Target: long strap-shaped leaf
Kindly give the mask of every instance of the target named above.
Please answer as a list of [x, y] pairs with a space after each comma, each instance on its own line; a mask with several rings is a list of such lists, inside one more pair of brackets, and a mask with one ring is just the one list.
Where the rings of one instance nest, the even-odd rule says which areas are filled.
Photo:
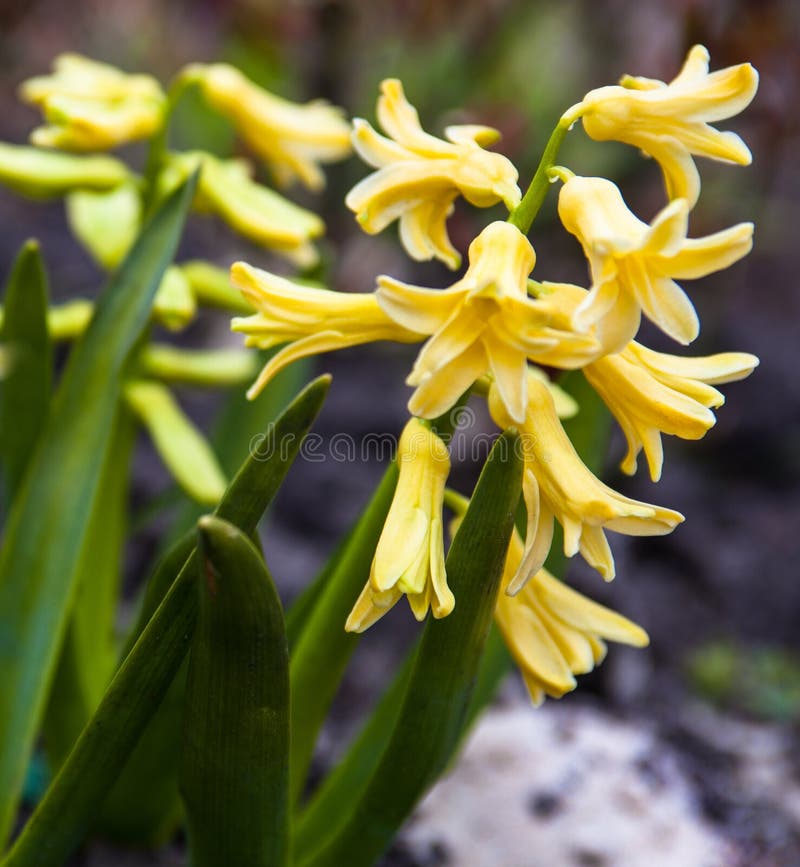
[[258, 551], [238, 529], [218, 518], [204, 517], [198, 522], [200, 569], [198, 619], [192, 644], [186, 690], [181, 769], [181, 789], [186, 809], [191, 857], [193, 867], [218, 867], [223, 864], [253, 867], [281, 867], [288, 863], [289, 846], [288, 797], [289, 700], [288, 650], [282, 608], [274, 584]]
[[0, 456], [9, 503], [13, 499], [33, 449], [46, 422], [51, 394], [52, 352], [47, 322], [48, 292], [47, 280], [38, 244], [33, 240], [24, 245], [15, 262], [6, 288], [4, 317], [0, 334], [0, 341], [8, 356], [9, 371], [0, 387]]
[[193, 179], [174, 192], [157, 211], [121, 267], [103, 293], [86, 335], [74, 348], [46, 426], [23, 479], [8, 521], [0, 563], [0, 662], [3, 677], [0, 686], [0, 841], [5, 840], [15, 812], [24, 773], [69, 613], [77, 569], [109, 439], [123, 368], [129, 353], [146, 324], [158, 282], [174, 254], [194, 189]]
[[375, 772], [331, 842], [302, 864], [317, 867], [369, 867], [377, 859], [427, 788], [443, 770], [457, 745], [469, 701], [473, 682], [492, 616], [521, 484], [521, 463], [516, 453], [517, 436], [507, 431], [497, 442], [483, 470], [471, 504], [447, 558], [448, 580], [457, 600], [454, 612], [443, 620], [428, 620], [397, 721]]
[[301, 794], [317, 735], [336, 692], [349, 659], [356, 647], [360, 636], [345, 632], [344, 627], [348, 614], [368, 578], [370, 567], [397, 482], [397, 466], [393, 465], [386, 472], [382, 481], [348, 540], [318, 599], [314, 604], [292, 651], [290, 667], [292, 698], [291, 803], [296, 803]]
[[[96, 817], [104, 798], [122, 770], [149, 719], [159, 705], [185, 655], [192, 633], [197, 608], [195, 582], [199, 559], [193, 551], [117, 673], [94, 716], [87, 725], [63, 767], [4, 861], [1, 867], [60, 867]], [[330, 377], [319, 377], [305, 389], [266, 432], [259, 450], [255, 450], [233, 479], [215, 513], [248, 534], [254, 530], [261, 515], [277, 491], [327, 393]], [[156, 597], [149, 598], [148, 606], [156, 605]]]

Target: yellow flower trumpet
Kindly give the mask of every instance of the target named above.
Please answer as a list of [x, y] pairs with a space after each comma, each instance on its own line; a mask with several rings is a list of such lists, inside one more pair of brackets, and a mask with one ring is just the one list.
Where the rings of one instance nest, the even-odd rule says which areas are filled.
[[405, 427], [398, 445], [399, 478], [394, 496], [375, 554], [369, 579], [348, 618], [345, 629], [351, 632], [363, 632], [391, 609], [405, 593], [415, 618], [421, 621], [431, 608], [434, 617], [441, 618], [451, 613], [456, 602], [447, 584], [443, 542], [442, 510], [445, 485], [450, 469], [449, 454], [443, 441], [428, 427], [417, 419], [412, 418]]
[[732, 117], [745, 109], [754, 97], [758, 84], [758, 72], [748, 63], [709, 73], [709, 53], [703, 45], [695, 45], [689, 52], [681, 71], [669, 84], [649, 78], [624, 76], [618, 86], [609, 86], [590, 91], [572, 111], [581, 116], [585, 131], [594, 140], [615, 140], [633, 145], [657, 160], [662, 170], [669, 199], [684, 198], [692, 208], [699, 197], [700, 180], [692, 155], [703, 156], [725, 162], [746, 165], [752, 161], [750, 151], [738, 134], [716, 130], [710, 123]]
[[702, 238], [687, 239], [688, 205], [685, 199], [676, 199], [669, 204], [648, 224], [640, 220], [628, 209], [617, 186], [605, 178], [572, 176], [568, 178], [560, 191], [558, 210], [563, 226], [579, 240], [589, 263], [593, 284], [591, 290], [575, 312], [574, 323], [577, 330], [587, 330], [594, 325], [605, 352], [620, 352], [637, 333], [642, 312], [670, 337], [683, 344], [692, 342], [700, 330], [695, 308], [675, 279], [695, 279], [725, 268], [745, 256], [752, 247], [753, 223], [743, 223]]
[[354, 119], [353, 144], [362, 159], [378, 170], [355, 186], [344, 201], [355, 213], [362, 228], [369, 234], [377, 234], [397, 218], [400, 222], [400, 238], [409, 255], [419, 261], [437, 258], [455, 270], [460, 264], [460, 256], [451, 243], [447, 233], [446, 220], [458, 195], [463, 195], [473, 206], [488, 207], [502, 200], [510, 210], [517, 206], [521, 197], [517, 184], [518, 172], [505, 156], [484, 150], [482, 146], [497, 140], [499, 133], [489, 127], [473, 125], [450, 126], [445, 130], [446, 142], [422, 130], [416, 109], [408, 102], [398, 79], [382, 81], [376, 116], [387, 136], [378, 134], [366, 120]]
[[183, 75], [184, 81], [198, 83], [209, 104], [232, 122], [246, 143], [270, 168], [279, 184], [284, 187], [297, 179], [312, 191], [324, 188], [325, 178], [319, 164], [341, 160], [351, 153], [350, 127], [341, 110], [320, 99], [301, 105], [281, 98], [258, 86], [233, 66], [225, 64], [197, 65], [188, 66]]
[[[546, 696], [559, 698], [576, 687], [575, 675], [589, 673], [606, 655], [605, 641], [609, 640], [637, 647], [647, 647], [649, 638], [643, 629], [623, 616], [594, 602], [557, 579], [545, 569], [540, 569], [516, 595], [499, 593], [494, 615], [495, 621], [514, 660], [521, 672], [532, 701], [538, 707]], [[514, 531], [507, 556], [501, 590], [507, 588], [517, 571], [523, 558], [524, 545], [518, 533]]]
[[41, 107], [48, 125], [33, 130], [31, 141], [36, 145], [76, 151], [100, 151], [112, 149], [128, 142], [152, 136], [162, 123], [166, 98], [157, 80], [149, 75], [129, 75], [110, 65], [92, 60], [77, 54], [62, 54], [55, 59], [53, 75], [35, 77], [23, 83], [20, 90], [22, 100]]
[[470, 266], [463, 278], [444, 291], [407, 285], [386, 276], [379, 277], [378, 302], [392, 319], [409, 330], [432, 336], [422, 349], [407, 382], [417, 388], [409, 403], [409, 412], [420, 417], [435, 418], [447, 411], [475, 380], [490, 372], [509, 416], [517, 423], [524, 421], [527, 398], [527, 359], [546, 352], [550, 360], [558, 357], [560, 341], [566, 341], [566, 360], [574, 362], [576, 344], [583, 349], [584, 360], [599, 350], [599, 346], [592, 336], [559, 331], [550, 324], [559, 317], [545, 300], [529, 299], [527, 278], [535, 263], [535, 253], [525, 236], [511, 224], [497, 221], [491, 224], [471, 243], [469, 251]]
[[246, 345], [266, 349], [283, 344], [289, 344], [270, 359], [246, 395], [253, 400], [273, 376], [295, 359], [379, 340], [391, 340], [399, 342], [418, 342], [423, 336], [403, 328], [386, 315], [378, 304], [374, 294], [341, 293], [305, 286], [238, 261], [231, 267], [231, 280], [257, 312], [253, 316], [233, 318], [231, 330], [244, 333]]
[[[528, 398], [526, 419], [520, 427], [524, 456], [523, 493], [528, 514], [524, 556], [508, 587], [508, 593], [517, 593], [543, 565], [552, 544], [554, 520], [558, 520], [564, 530], [564, 554], [569, 557], [578, 553], [608, 581], [615, 575], [614, 560], [603, 529], [631, 535], [665, 535], [684, 519], [678, 512], [628, 498], [611, 489], [596, 478], [580, 459], [562, 426], [550, 391], [540, 378], [533, 376], [528, 380]], [[503, 429], [513, 424], [496, 386], [492, 386], [489, 395], [489, 409], [496, 423]]]
[[628, 451], [620, 466], [625, 473], [632, 474], [636, 471], [638, 453], [644, 449], [652, 480], [659, 481], [663, 460], [662, 433], [692, 440], [701, 438], [717, 422], [711, 410], [724, 404], [724, 397], [713, 385], [746, 378], [758, 364], [758, 359], [751, 354], [734, 352], [695, 358], [683, 358], [653, 351], [632, 341], [621, 353], [603, 357], [586, 366], [583, 371], [587, 379], [600, 395], [620, 425], [627, 440]]

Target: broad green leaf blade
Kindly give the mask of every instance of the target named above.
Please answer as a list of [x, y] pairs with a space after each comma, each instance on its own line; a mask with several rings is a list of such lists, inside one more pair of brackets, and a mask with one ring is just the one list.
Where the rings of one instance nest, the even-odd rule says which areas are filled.
[[175, 479], [187, 494], [199, 503], [212, 506], [218, 502], [226, 487], [226, 480], [210, 445], [194, 423], [182, 410], [169, 389], [157, 382], [144, 380], [132, 380], [124, 385], [125, 400], [146, 427], [162, 460]]
[[47, 420], [51, 391], [52, 367], [52, 349], [47, 326], [48, 284], [38, 244], [28, 240], [18, 255], [6, 287], [4, 314], [0, 339], [7, 357], [9, 371], [0, 386], [0, 454], [8, 503], [13, 500], [34, 447]]
[[58, 770], [97, 706], [117, 667], [116, 624], [127, 521], [130, 462], [136, 431], [135, 422], [131, 414], [120, 405], [114, 426], [78, 570], [76, 593], [69, 622], [49, 696], [43, 724], [43, 736], [51, 770]]
[[[99, 707], [10, 852], [2, 867], [60, 867], [98, 816], [107, 795], [129, 761], [136, 761], [136, 752], [131, 752], [158, 708], [185, 655], [193, 631], [197, 606], [196, 577], [199, 561], [194, 548], [159, 605], [157, 592], [167, 584], [167, 568], [178, 560], [180, 551], [176, 550], [155, 577], [159, 583], [145, 599], [145, 609], [158, 605], [114, 678]], [[259, 518], [276, 493], [327, 393], [330, 377], [320, 377], [303, 390], [264, 435], [260, 449], [253, 452], [231, 482], [215, 514], [240, 528], [246, 535], [254, 531]]]
[[198, 619], [192, 644], [186, 690], [181, 769], [181, 790], [186, 810], [191, 861], [194, 867], [240, 864], [249, 867], [278, 867], [288, 864], [288, 818], [289, 702], [288, 652], [281, 602], [260, 553], [238, 529], [220, 519], [205, 517], [198, 524], [200, 560]]
[[447, 557], [448, 580], [457, 600], [453, 613], [444, 619], [427, 621], [400, 712], [381, 759], [365, 789], [357, 796], [343, 824], [315, 855], [299, 863], [316, 867], [368, 867], [374, 863], [428, 787], [444, 769], [458, 743], [477, 670], [492, 617], [521, 485], [522, 464], [516, 453], [517, 435], [507, 432], [499, 438], [483, 470], [467, 513]]
[[186, 565], [114, 678], [98, 709], [82, 733], [71, 753], [4, 861], [4, 867], [61, 867], [69, 854], [78, 844], [96, 814], [104, 796], [113, 784], [133, 746], [161, 701], [186, 654], [194, 627], [197, 607], [196, 571]]
[[[184, 674], [181, 670], [174, 680], [166, 696], [128, 760], [113, 789], [103, 801], [100, 823], [102, 833], [129, 842], [156, 844], [173, 830], [180, 807], [178, 792], [178, 760], [183, 700]], [[248, 535], [254, 533], [258, 521], [272, 499], [320, 408], [329, 386], [330, 377], [321, 377], [306, 388], [274, 422], [270, 422], [264, 434], [255, 438], [252, 453], [239, 473], [235, 475], [217, 510], [217, 515], [237, 525]], [[193, 552], [195, 531], [184, 535], [161, 560], [148, 584], [137, 623], [129, 640], [129, 647], [144, 627], [186, 560]]]
[[69, 614], [81, 554], [110, 437], [123, 368], [131, 349], [148, 321], [152, 300], [161, 276], [174, 254], [194, 189], [193, 179], [170, 196], [153, 216], [131, 252], [102, 295], [86, 335], [73, 349], [48, 421], [24, 477], [9, 518], [0, 563], [0, 664], [4, 676], [0, 685], [0, 840], [5, 840], [14, 815], [24, 775]]
[[382, 481], [362, 515], [319, 597], [312, 609], [292, 651], [290, 666], [292, 697], [291, 784], [291, 801], [294, 805], [300, 798], [317, 736], [351, 655], [360, 640], [358, 635], [345, 632], [344, 627], [348, 614], [369, 576], [370, 566], [397, 483], [397, 467], [394, 463], [386, 472]]

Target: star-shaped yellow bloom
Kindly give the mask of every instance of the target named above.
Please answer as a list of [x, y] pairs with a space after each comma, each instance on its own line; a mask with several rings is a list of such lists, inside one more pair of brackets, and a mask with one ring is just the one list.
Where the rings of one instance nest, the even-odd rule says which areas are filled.
[[[532, 376], [528, 381], [527, 417], [520, 427], [524, 452], [523, 493], [528, 514], [524, 555], [516, 574], [509, 584], [508, 592], [515, 593], [543, 566], [552, 542], [554, 520], [558, 520], [564, 530], [564, 554], [570, 557], [578, 553], [608, 581], [615, 575], [613, 556], [604, 533], [606, 529], [630, 535], [662, 535], [670, 532], [684, 519], [679, 513], [625, 497], [602, 483], [582, 462], [562, 426], [550, 391], [540, 379]], [[493, 385], [489, 394], [489, 409], [496, 423], [503, 429], [513, 425], [497, 388]]]
[[691, 155], [704, 156], [720, 161], [745, 165], [751, 162], [751, 153], [738, 134], [716, 130], [710, 123], [730, 118], [744, 110], [754, 97], [758, 84], [758, 73], [748, 62], [709, 74], [709, 53], [703, 45], [696, 45], [690, 50], [679, 75], [668, 84], [658, 80], [628, 76], [622, 78], [620, 85], [591, 90], [574, 110], [581, 115], [585, 131], [594, 140], [614, 140], [631, 144], [657, 160], [662, 169], [669, 198], [684, 198], [691, 208], [696, 203], [700, 189], [700, 179]]
[[712, 385], [739, 380], [748, 376], [758, 364], [758, 359], [751, 354], [732, 352], [697, 358], [684, 358], [653, 351], [632, 341], [621, 353], [603, 357], [586, 366], [582, 371], [615, 416], [627, 439], [628, 451], [621, 465], [623, 471], [631, 475], [636, 471], [638, 454], [644, 448], [652, 480], [659, 481], [663, 461], [662, 433], [693, 440], [701, 438], [716, 421], [712, 409], [724, 404], [724, 396]]
[[416, 109], [406, 100], [401, 83], [396, 79], [382, 81], [376, 114], [386, 136], [379, 135], [366, 120], [354, 119], [353, 145], [362, 159], [378, 170], [355, 186], [346, 197], [346, 205], [355, 212], [362, 228], [371, 235], [377, 233], [399, 218], [401, 240], [409, 255], [420, 261], [438, 258], [453, 269], [459, 267], [460, 257], [447, 235], [446, 221], [459, 194], [478, 207], [491, 206], [502, 200], [510, 210], [517, 206], [521, 197], [517, 183], [518, 173], [512, 163], [502, 155], [484, 150], [483, 146], [499, 138], [497, 131], [486, 126], [468, 125], [450, 126], [445, 130], [446, 142], [422, 130]]
[[546, 301], [528, 297], [527, 278], [535, 263], [535, 254], [526, 237], [512, 224], [497, 221], [491, 224], [471, 243], [469, 250], [470, 266], [463, 278], [444, 291], [407, 285], [386, 276], [379, 277], [377, 295], [380, 305], [391, 318], [409, 330], [432, 336], [422, 349], [407, 383], [417, 387], [408, 406], [412, 414], [426, 418], [434, 418], [446, 412], [475, 380], [490, 372], [509, 416], [516, 422], [524, 421], [527, 398], [528, 358], [536, 360], [540, 353], [555, 357], [563, 340], [565, 358], [574, 362], [582, 349], [584, 360], [597, 352], [599, 346], [592, 336], [559, 331], [552, 323], [561, 321], [558, 311], [551, 308]]
[[399, 474], [396, 490], [375, 554], [369, 580], [350, 613], [345, 627], [347, 631], [362, 632], [383, 616], [406, 594], [415, 619], [422, 621], [430, 608], [435, 618], [445, 617], [454, 609], [455, 599], [447, 584], [444, 554], [442, 512], [445, 483], [451, 469], [448, 451], [442, 440], [418, 419], [410, 419], [399, 440], [397, 457]]
[[351, 153], [350, 127], [341, 110], [320, 99], [301, 105], [281, 98], [256, 85], [236, 68], [227, 64], [197, 65], [189, 66], [184, 73], [184, 80], [198, 83], [210, 104], [223, 115], [229, 118], [247, 144], [270, 168], [279, 184], [285, 187], [297, 178], [309, 189], [316, 191], [324, 188], [325, 178], [319, 164], [341, 160]]
[[418, 342], [423, 336], [405, 329], [386, 315], [378, 304], [374, 294], [339, 293], [305, 286], [238, 261], [231, 267], [231, 280], [257, 312], [252, 316], [232, 319], [232, 330], [245, 333], [245, 345], [266, 349], [283, 344], [289, 344], [271, 358], [247, 394], [250, 399], [255, 398], [271, 378], [287, 365], [297, 359], [360, 344], [383, 340], [402, 342]]
[[36, 145], [78, 151], [99, 151], [112, 149], [128, 142], [152, 136], [161, 125], [166, 100], [159, 83], [152, 76], [127, 74], [112, 66], [70, 53], [56, 57], [53, 75], [36, 77], [24, 82], [20, 89], [22, 100], [40, 106], [48, 125], [33, 130], [31, 141]]
[[690, 343], [699, 333], [699, 323], [693, 304], [674, 279], [695, 279], [725, 268], [745, 256], [752, 247], [753, 223], [743, 223], [702, 238], [687, 239], [688, 205], [685, 199], [676, 199], [659, 212], [650, 224], [641, 221], [628, 209], [617, 186], [608, 179], [592, 177], [570, 177], [560, 191], [558, 210], [562, 223], [579, 241], [589, 262], [593, 284], [590, 292], [575, 313], [574, 325], [581, 330], [594, 326], [606, 352], [620, 352], [637, 333], [642, 312], [667, 334], [682, 344]]

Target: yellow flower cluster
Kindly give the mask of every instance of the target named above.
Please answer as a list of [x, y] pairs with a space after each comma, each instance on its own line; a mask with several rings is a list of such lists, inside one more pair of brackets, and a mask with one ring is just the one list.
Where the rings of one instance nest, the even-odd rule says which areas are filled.
[[[565, 131], [579, 119], [591, 139], [627, 142], [657, 160], [663, 171], [669, 201], [649, 224], [631, 212], [617, 186], [605, 178], [582, 177], [543, 161], [526, 196], [520, 200], [516, 169], [506, 157], [484, 149], [497, 133], [479, 125], [450, 127], [442, 140], [424, 131], [398, 80], [384, 81], [376, 109], [383, 135], [364, 120], [356, 119], [351, 137], [356, 151], [376, 171], [352, 188], [345, 201], [364, 230], [372, 235], [399, 219], [401, 243], [415, 260], [436, 258], [453, 268], [461, 261], [447, 234], [446, 220], [458, 195], [479, 208], [505, 202], [510, 220], [489, 223], [470, 244], [466, 273], [447, 289], [430, 289], [380, 275], [374, 293], [357, 295], [308, 288], [237, 262], [231, 274], [257, 313], [233, 323], [250, 344], [265, 347], [288, 343], [267, 365], [251, 391], [253, 397], [278, 370], [295, 358], [371, 341], [424, 342], [409, 375], [411, 419], [400, 440], [398, 484], [368, 581], [347, 622], [347, 630], [364, 631], [406, 594], [416, 617], [447, 615], [456, 603], [447, 585], [442, 542], [442, 502], [457, 503], [457, 495], [444, 492], [450, 462], [435, 422], [477, 383], [499, 428], [517, 427], [524, 450], [523, 496], [527, 514], [525, 538], [513, 533], [495, 618], [535, 700], [564, 694], [605, 655], [604, 639], [646, 645], [647, 635], [628, 620], [574, 592], [543, 569], [558, 521], [567, 557], [578, 553], [608, 581], [616, 571], [606, 531], [632, 535], [669, 534], [684, 518], [673, 510], [631, 499], [607, 487], [583, 464], [559, 418], [571, 406], [542, 369], [581, 370], [620, 424], [629, 446], [621, 468], [631, 474], [643, 449], [654, 481], [661, 477], [662, 433], [697, 440], [716, 422], [712, 410], [724, 402], [715, 385], [746, 377], [759, 362], [746, 352], [687, 358], [656, 352], [635, 341], [643, 315], [684, 346], [696, 338], [700, 327], [693, 305], [678, 282], [702, 277], [734, 264], [751, 250], [753, 226], [746, 222], [701, 238], [688, 237], [689, 216], [700, 194], [694, 155], [745, 165], [751, 155], [739, 137], [709, 125], [742, 111], [754, 96], [758, 74], [747, 64], [709, 74], [707, 50], [696, 45], [672, 83], [625, 76], [619, 86], [596, 89], [566, 112], [558, 129]], [[537, 257], [527, 235], [541, 181], [562, 180], [557, 211], [564, 228], [580, 242], [592, 282], [586, 287], [530, 279]]]

